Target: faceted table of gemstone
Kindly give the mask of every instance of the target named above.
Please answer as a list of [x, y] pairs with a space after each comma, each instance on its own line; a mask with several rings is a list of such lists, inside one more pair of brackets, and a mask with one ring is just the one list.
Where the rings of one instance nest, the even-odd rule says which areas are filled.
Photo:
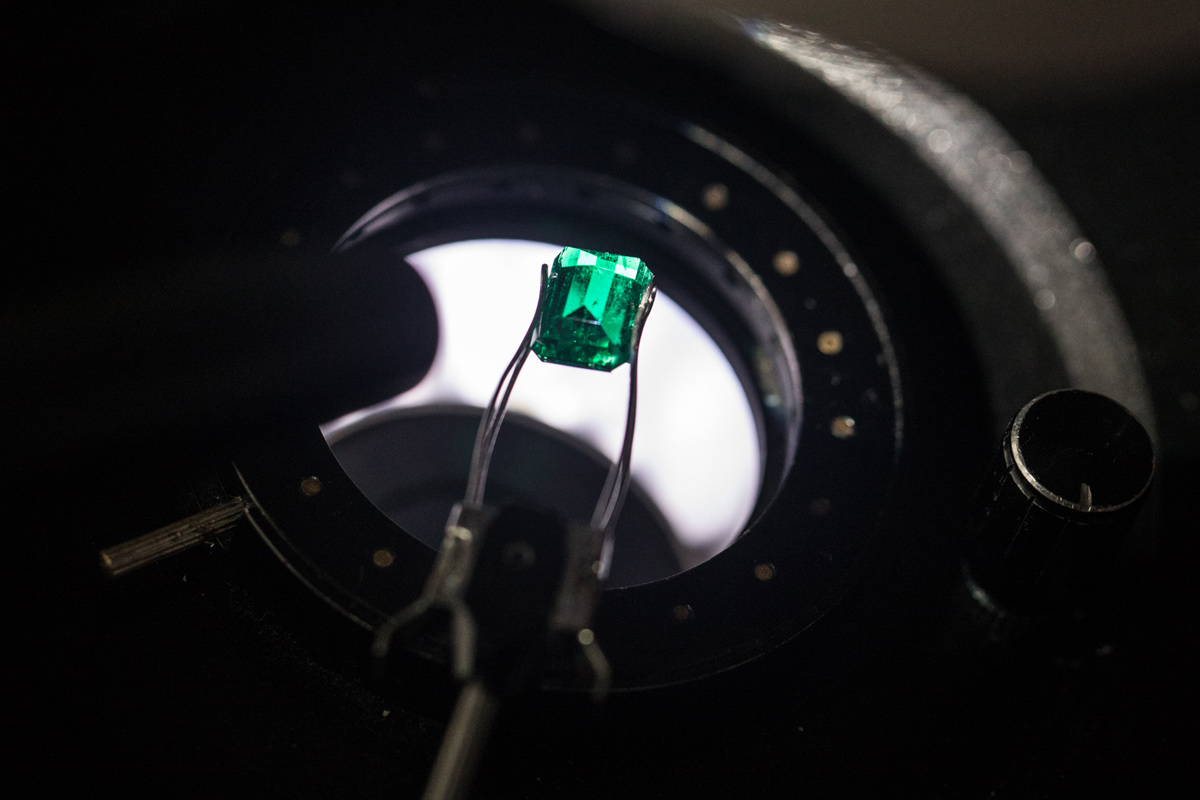
[[538, 335], [532, 349], [542, 361], [607, 371], [629, 361], [632, 355], [634, 330], [638, 317], [638, 311], [654, 276], [640, 258], [566, 247], [557, 255], [548, 276]]

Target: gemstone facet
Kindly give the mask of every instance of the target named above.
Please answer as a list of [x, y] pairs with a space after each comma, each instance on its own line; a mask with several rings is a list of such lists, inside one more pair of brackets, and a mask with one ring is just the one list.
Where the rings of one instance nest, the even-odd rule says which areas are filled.
[[532, 349], [542, 361], [607, 371], [629, 361], [632, 355], [634, 330], [638, 321], [639, 311], [654, 276], [640, 258], [567, 247], [562, 250], [555, 259], [547, 279], [537, 338]]

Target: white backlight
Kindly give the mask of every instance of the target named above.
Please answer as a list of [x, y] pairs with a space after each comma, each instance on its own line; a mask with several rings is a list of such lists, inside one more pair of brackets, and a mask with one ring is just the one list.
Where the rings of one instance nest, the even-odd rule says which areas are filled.
[[[761, 480], [758, 434], [747, 396], [730, 363], [706, 331], [671, 299], [660, 292], [647, 322], [640, 347], [637, 422], [632, 457], [632, 475], [657, 505], [673, 529], [682, 568], [689, 568], [724, 549], [741, 533], [755, 504]], [[550, 264], [562, 246], [519, 240], [472, 240], [437, 246], [412, 255], [408, 259], [429, 286], [439, 318], [439, 341], [431, 370], [416, 387], [387, 402], [349, 415], [322, 427], [327, 436], [382, 409], [452, 403], [486, 407], [505, 367], [529, 325], [537, 303], [541, 264]], [[531, 354], [517, 382], [508, 407], [591, 444], [611, 460], [619, 455], [624, 431], [629, 366], [622, 366], [610, 373], [543, 363]]]

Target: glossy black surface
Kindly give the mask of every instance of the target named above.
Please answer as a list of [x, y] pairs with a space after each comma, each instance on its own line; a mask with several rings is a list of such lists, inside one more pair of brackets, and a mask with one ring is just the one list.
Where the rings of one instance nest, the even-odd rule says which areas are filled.
[[1078, 510], [1098, 514], [1118, 510], [1140, 498], [1147, 490], [1154, 471], [1153, 445], [1146, 431], [1126, 409], [1102, 395], [1079, 391], [1060, 391], [1031, 401], [1014, 422], [1009, 446], [1024, 476], [1042, 497], [1065, 510]]
[[[1054, 104], [992, 104], [1074, 211], [1108, 267], [1148, 364], [1162, 430], [1161, 509], [1124, 558], [1140, 565], [1109, 600], [1107, 619], [1041, 659], [992, 658], [939, 644], [939, 605], [957, 576], [951, 505], [969, 496], [993, 448], [989, 413], [969, 343], [954, 318], [973, 311], [947, 295], [901, 223], [841, 164], [711, 72], [685, 67], [598, 33], [560, 9], [523, 6], [490, 16], [479, 9], [298, 8], [290, 4], [263, 9], [188, 6], [47, 19], [27, 29], [36, 51], [14, 72], [20, 267], [5, 300], [32, 309], [38, 292], [65, 293], [81, 275], [186, 268], [189, 253], [273, 252], [289, 229], [318, 257], [370, 205], [429, 171], [431, 132], [471, 148], [478, 165], [494, 145], [522, 154], [518, 130], [498, 125], [485, 140], [430, 128], [440, 75], [485, 75], [517, 82], [546, 65], [544, 40], [596, 41], [608, 56], [600, 76], [579, 85], [583, 61], [558, 63], [553, 82], [578, 86], [576, 98], [643, 96], [764, 152], [817, 198], [876, 276], [907, 377], [907, 441], [880, 549], [864, 560], [851, 593], [811, 629], [803, 647], [698, 684], [616, 698], [599, 714], [558, 695], [525, 697], [502, 718], [481, 774], [481, 796], [719, 797], [756, 795], [1078, 797], [1169, 793], [1194, 781], [1197, 559], [1197, 393], [1195, 253], [1197, 86], [1186, 78], [1138, 94]], [[13, 782], [88, 794], [131, 793], [184, 796], [419, 796], [452, 696], [441, 672], [415, 657], [390, 693], [375, 692], [361, 678], [368, 640], [301, 585], [251, 533], [112, 585], [98, 580], [96, 550], [170, 521], [237, 489], [236, 477], [206, 470], [209, 458], [148, 442], [39, 465], [5, 463], [7, 547], [3, 570], [9, 704], [15, 737], [2, 754]], [[706, 177], [679, 174], [663, 194], [693, 197]], [[670, 175], [668, 148], [628, 171]], [[753, 229], [753, 215], [727, 221]], [[89, 413], [84, 397], [68, 413]]]
[[1084, 612], [1095, 604], [1119, 548], [1127, 541], [1131, 527], [1143, 505], [1154, 475], [1155, 457], [1150, 437], [1128, 410], [1103, 395], [1068, 388], [1034, 398], [1014, 417], [995, 455], [989, 473], [977, 492], [966, 538], [968, 574], [991, 598], [980, 602], [985, 606], [994, 601], [1008, 612], [1043, 614]]

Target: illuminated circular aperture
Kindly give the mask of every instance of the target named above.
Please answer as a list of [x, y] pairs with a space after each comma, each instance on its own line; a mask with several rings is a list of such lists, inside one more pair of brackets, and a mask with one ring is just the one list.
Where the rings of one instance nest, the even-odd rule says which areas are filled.
[[[640, 349], [637, 421], [631, 472], [669, 522], [682, 568], [690, 568], [723, 550], [742, 532], [755, 504], [762, 479], [757, 426], [744, 388], [727, 358], [706, 331], [677, 304], [660, 292], [645, 328]], [[426, 249], [407, 257], [431, 290], [439, 318], [439, 347], [429, 372], [416, 387], [384, 403], [346, 416], [323, 427], [326, 437], [381, 410], [451, 403], [486, 407], [501, 374], [525, 332], [536, 307], [541, 264], [552, 262], [562, 246], [530, 241], [493, 239], [455, 242]], [[613, 460], [621, 449], [628, 388], [628, 365], [609, 373], [542, 363], [532, 356], [525, 364], [508, 407], [583, 440]]]

